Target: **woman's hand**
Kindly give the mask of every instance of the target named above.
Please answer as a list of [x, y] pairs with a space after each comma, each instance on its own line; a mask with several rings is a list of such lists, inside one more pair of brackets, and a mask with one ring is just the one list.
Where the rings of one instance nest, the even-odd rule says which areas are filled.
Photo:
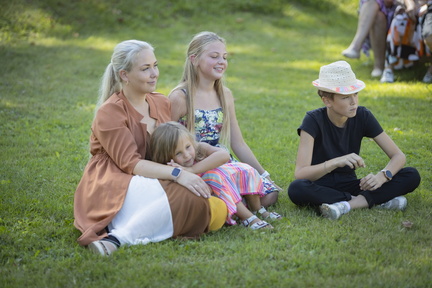
[[183, 186], [189, 190], [193, 193], [198, 196], [201, 196], [205, 198], [210, 198], [212, 192], [210, 188], [201, 177], [186, 170], [183, 170], [179, 177], [178, 177], [176, 182]]
[[358, 155], [354, 153], [352, 153], [334, 159], [335, 162], [337, 167], [341, 167], [348, 166], [352, 169], [356, 169], [360, 167], [366, 167], [366, 166], [363, 159]]
[[382, 173], [375, 174], [371, 173], [366, 176], [360, 180], [360, 189], [364, 191], [366, 190], [371, 191], [373, 191], [381, 187], [387, 180], [384, 176], [384, 174]]

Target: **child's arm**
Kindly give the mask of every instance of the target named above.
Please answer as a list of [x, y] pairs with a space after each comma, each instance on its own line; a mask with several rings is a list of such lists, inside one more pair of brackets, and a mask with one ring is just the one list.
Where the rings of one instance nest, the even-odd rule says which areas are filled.
[[240, 161], [248, 164], [257, 170], [261, 174], [265, 173], [265, 169], [261, 165], [251, 149], [250, 148], [245, 141], [242, 135], [242, 132], [238, 123], [236, 116], [234, 98], [230, 90], [226, 88], [225, 95], [226, 101], [228, 109], [230, 120], [230, 128], [231, 134], [229, 143], [234, 154]]
[[[390, 160], [384, 169], [385, 170], [390, 170], [393, 176], [402, 169], [406, 162], [406, 157], [405, 155], [388, 135], [384, 132], [383, 132], [373, 139], [386, 154]], [[371, 173], [360, 180], [360, 188], [363, 190], [368, 190], [373, 191], [381, 187], [385, 183], [391, 180], [387, 180], [381, 170], [375, 174]]]
[[365, 167], [364, 161], [359, 155], [352, 153], [331, 159], [319, 164], [311, 165], [313, 153], [313, 149], [315, 142], [314, 138], [310, 134], [303, 130], [301, 130], [300, 135], [300, 141], [298, 149], [295, 172], [295, 179], [307, 179], [311, 181], [315, 181], [339, 167], [349, 166], [352, 169], [356, 169], [361, 167]]
[[174, 121], [178, 122], [180, 118], [187, 114], [187, 109], [186, 96], [185, 94], [182, 90], [178, 89], [171, 92], [168, 97], [171, 103], [171, 117], [172, 121]]
[[203, 153], [205, 158], [195, 164], [191, 167], [186, 169], [196, 174], [205, 172], [218, 167], [224, 164], [229, 161], [230, 157], [229, 153], [225, 150], [221, 148], [213, 146], [207, 143], [202, 142], [198, 143], [199, 150]]

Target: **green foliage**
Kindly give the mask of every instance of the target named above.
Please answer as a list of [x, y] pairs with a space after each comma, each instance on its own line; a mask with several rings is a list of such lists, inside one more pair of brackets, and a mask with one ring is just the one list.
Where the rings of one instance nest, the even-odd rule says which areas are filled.
[[[0, 192], [0, 287], [99, 287], [108, 285], [122, 287], [391, 287], [429, 287], [431, 282], [432, 259], [431, 170], [432, 148], [431, 87], [418, 81], [426, 71], [422, 62], [410, 70], [396, 72], [398, 83], [384, 85], [369, 77], [373, 61], [364, 59], [349, 61], [358, 77], [366, 82], [367, 87], [360, 95], [360, 101], [376, 115], [385, 130], [407, 155], [407, 165], [418, 168], [422, 176], [422, 185], [408, 197], [408, 209], [403, 212], [369, 209], [353, 211], [337, 222], [317, 217], [315, 211], [295, 207], [284, 192], [280, 193], [279, 203], [273, 208], [286, 218], [274, 224], [276, 230], [256, 233], [240, 227], [226, 227], [197, 241], [170, 240], [145, 246], [123, 247], [110, 258], [97, 257], [75, 243], [79, 233], [73, 226], [73, 195], [88, 159], [88, 141], [100, 78], [110, 58], [114, 45], [120, 41], [133, 38], [145, 40], [155, 45], [161, 73], [157, 89], [166, 94], [176, 85], [181, 73], [186, 46], [193, 34], [203, 30], [215, 31], [227, 39], [230, 60], [226, 81], [235, 95], [237, 115], [245, 139], [274, 180], [286, 190], [293, 177], [298, 141], [296, 130], [306, 112], [322, 105], [310, 81], [317, 79], [320, 66], [340, 59], [340, 52], [348, 45], [355, 30], [357, 1], [316, 0], [222, 1], [111, 1], [91, 0], [87, 1], [17, 0], [4, 2], [0, 11]], [[374, 142], [365, 139], [361, 149], [368, 168], [358, 170], [359, 176], [378, 171], [386, 164], [387, 158]], [[411, 228], [401, 225], [406, 219], [414, 224]]]

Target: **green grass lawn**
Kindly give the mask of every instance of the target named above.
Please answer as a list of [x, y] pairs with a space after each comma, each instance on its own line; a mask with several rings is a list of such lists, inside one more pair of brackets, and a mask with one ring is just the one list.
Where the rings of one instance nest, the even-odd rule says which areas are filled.
[[[368, 107], [407, 156], [407, 166], [415, 166], [423, 177], [420, 187], [408, 197], [407, 211], [356, 210], [337, 221], [330, 221], [317, 216], [313, 210], [296, 208], [287, 197], [286, 190], [293, 177], [298, 141], [296, 131], [306, 111], [319, 107], [321, 103], [311, 82], [318, 77], [319, 66], [342, 59], [340, 52], [351, 42], [357, 23], [357, 0], [297, 1], [282, 0], [156, 1], [113, 1], [91, 0], [87, 1], [18, 0], [1, 3], [0, 17], [0, 287], [345, 287], [432, 287], [432, 198], [431, 194], [432, 158], [432, 86], [419, 82], [426, 70], [424, 63], [418, 63], [413, 69], [396, 72], [397, 83], [381, 84], [370, 76], [373, 61], [364, 57], [349, 61], [358, 77], [368, 85], [360, 94], [360, 104]], [[139, 39], [153, 43], [160, 66], [159, 91], [167, 95], [180, 78], [187, 45], [193, 35], [204, 30], [213, 31], [226, 38], [230, 55], [226, 82], [235, 95], [237, 116], [245, 138], [257, 157], [278, 184], [284, 188], [274, 209], [286, 217], [270, 232], [253, 232], [241, 227], [226, 227], [197, 241], [168, 240], [143, 246], [123, 247], [111, 257], [98, 257], [77, 244], [76, 239], [80, 234], [73, 226], [73, 195], [89, 157], [88, 142], [100, 78], [117, 43], [127, 39]], [[366, 160], [367, 168], [359, 171], [359, 176], [378, 171], [387, 164], [387, 158], [373, 141], [364, 139], [361, 156]], [[414, 225], [405, 228], [403, 221], [409, 221]]]

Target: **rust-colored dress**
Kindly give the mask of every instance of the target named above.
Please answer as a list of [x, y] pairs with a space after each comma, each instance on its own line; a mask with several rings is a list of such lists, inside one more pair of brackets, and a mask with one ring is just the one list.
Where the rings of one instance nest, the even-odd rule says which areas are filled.
[[[141, 159], [150, 159], [149, 143], [150, 137], [146, 128], [146, 124], [142, 123], [143, 115], [137, 112], [121, 92], [112, 95], [99, 109], [93, 122], [90, 143], [90, 151], [92, 156], [88, 163], [75, 193], [74, 204], [75, 227], [83, 233], [78, 239], [79, 244], [84, 246], [107, 236], [106, 228], [122, 207], [131, 180], [133, 176], [133, 169]], [[159, 181], [166, 193], [171, 211], [173, 227], [173, 236], [196, 237], [208, 231], [211, 215], [209, 201], [202, 197], [198, 197], [182, 186], [172, 181], [166, 180]], [[149, 106], [150, 116], [156, 120], [157, 125], [171, 120], [170, 111], [170, 102], [164, 95], [156, 93], [149, 93], [146, 97]], [[142, 191], [145, 193], [145, 186]], [[145, 202], [142, 207], [145, 209]]]

